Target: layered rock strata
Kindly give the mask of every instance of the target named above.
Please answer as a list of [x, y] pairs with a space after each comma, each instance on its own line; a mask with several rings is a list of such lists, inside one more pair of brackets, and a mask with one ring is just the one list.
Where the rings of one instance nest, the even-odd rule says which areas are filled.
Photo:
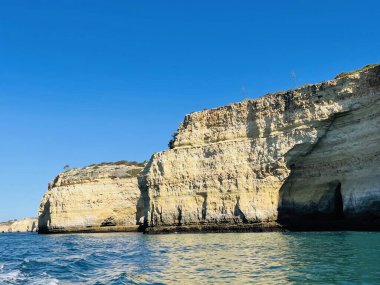
[[38, 222], [37, 218], [26, 218], [24, 219], [16, 220], [0, 223], [0, 233], [8, 233], [27, 232], [36, 232], [37, 230], [37, 226]]
[[292, 228], [303, 227], [327, 226], [331, 228], [350, 225], [380, 228], [380, 131], [380, 65], [374, 65], [355, 72], [342, 74], [333, 80], [313, 85], [306, 85], [290, 91], [271, 94], [256, 100], [249, 100], [224, 107], [188, 114], [170, 145], [172, 149], [154, 154], [139, 180], [145, 211], [145, 226], [150, 230], [176, 228], [228, 227], [235, 225], [243, 227], [279, 223]]
[[143, 216], [143, 205], [140, 199], [140, 191], [138, 185], [137, 176], [141, 171], [145, 164], [122, 162], [113, 163], [105, 163], [78, 169], [73, 169], [60, 174], [49, 184], [49, 188], [42, 200], [39, 210], [39, 216], [38, 225], [40, 233], [96, 232], [121, 231], [137, 231], [139, 219]]

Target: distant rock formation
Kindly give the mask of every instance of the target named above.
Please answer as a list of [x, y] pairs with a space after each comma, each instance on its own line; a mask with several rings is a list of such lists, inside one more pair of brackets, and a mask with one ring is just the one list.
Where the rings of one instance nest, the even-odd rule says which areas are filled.
[[7, 233], [26, 232], [36, 232], [38, 223], [37, 218], [26, 218], [24, 219], [16, 220], [0, 223], [0, 233]]
[[221, 228], [241, 224], [241, 228], [254, 227], [277, 222], [286, 227], [295, 229], [300, 228], [320, 229], [380, 228], [380, 65], [372, 65], [355, 72], [341, 74], [336, 79], [319, 84], [303, 86], [293, 90], [267, 95], [256, 100], [249, 100], [224, 107], [188, 114], [170, 144], [172, 149], [154, 155], [139, 179], [145, 207], [145, 225], [148, 231], [158, 231], [170, 228], [176, 230], [210, 228]]
[[137, 223], [143, 215], [143, 205], [140, 199], [140, 191], [138, 185], [137, 176], [146, 164], [122, 161], [114, 163], [105, 163], [96, 165], [92, 165], [84, 168], [69, 170], [59, 175], [49, 184], [49, 188], [42, 200], [39, 210], [39, 217], [38, 224], [40, 233], [98, 232], [119, 231], [137, 231]]

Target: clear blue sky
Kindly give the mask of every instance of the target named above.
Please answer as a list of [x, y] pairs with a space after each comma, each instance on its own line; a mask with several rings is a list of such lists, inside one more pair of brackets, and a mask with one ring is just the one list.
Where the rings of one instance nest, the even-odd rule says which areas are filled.
[[[0, 220], [36, 215], [41, 198], [51, 180], [69, 163], [74, 168], [105, 161], [149, 159], [153, 152], [166, 149], [171, 135], [187, 113], [260, 96], [266, 93], [290, 88], [306, 83], [313, 83], [329, 79], [341, 72], [359, 68], [367, 64], [380, 62], [380, 1], [235, 1], [210, 0], [188, 1], [85, 1], [75, 0], [57, 1], [1, 0], [0, 8]], [[297, 73], [296, 83], [291, 80], [291, 72]]]

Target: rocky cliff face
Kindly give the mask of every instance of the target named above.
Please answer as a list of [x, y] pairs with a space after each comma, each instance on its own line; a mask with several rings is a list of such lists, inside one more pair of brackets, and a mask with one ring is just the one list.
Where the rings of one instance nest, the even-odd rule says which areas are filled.
[[67, 171], [56, 177], [54, 181], [49, 184], [49, 188], [42, 200], [39, 210], [39, 221], [38, 219], [39, 232], [44, 233], [67, 232], [96, 232], [119, 231], [137, 231], [137, 221], [143, 216], [143, 205], [140, 199], [140, 191], [138, 185], [137, 176], [143, 168], [144, 164], [131, 163], [125, 162], [120, 162], [116, 163], [105, 163]]
[[143, 164], [118, 163], [95, 165], [62, 173], [50, 184], [39, 209], [39, 231], [43, 233], [65, 232], [134, 231], [143, 223], [148, 232], [179, 231], [267, 230], [280, 227], [295, 229], [380, 229], [380, 77], [380, 64], [354, 72], [342, 74], [333, 80], [314, 85], [307, 85], [290, 91], [271, 94], [256, 100], [250, 100], [215, 109], [196, 112], [186, 116], [171, 144], [172, 149], [155, 154], [142, 172]]
[[1, 223], [0, 224], [0, 233], [7, 233], [26, 232], [36, 232], [37, 230], [37, 225], [38, 223], [37, 218], [24, 218], [26, 219], [15, 220], [7, 222]]
[[173, 149], [155, 154], [139, 178], [142, 195], [145, 205], [145, 224], [149, 227], [189, 226], [206, 227], [212, 225], [249, 225], [277, 222], [293, 227], [307, 224], [311, 226], [359, 223], [363, 221], [369, 225], [379, 224], [380, 206], [380, 66], [376, 65], [348, 74], [343, 74], [334, 80], [314, 85], [307, 85], [290, 91], [271, 94], [256, 100], [250, 100], [215, 109], [196, 112], [186, 116], [171, 144]]

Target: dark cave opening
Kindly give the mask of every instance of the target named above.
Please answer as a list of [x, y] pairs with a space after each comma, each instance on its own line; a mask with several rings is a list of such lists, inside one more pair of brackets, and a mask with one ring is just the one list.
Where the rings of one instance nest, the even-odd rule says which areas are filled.
[[[341, 182], [336, 181], [325, 184], [325, 187], [321, 188], [316, 188], [315, 192], [316, 194], [320, 191], [318, 195], [316, 195], [314, 200], [309, 200], [306, 202], [294, 202], [302, 196], [302, 194], [305, 188], [302, 187], [294, 188], [294, 184], [289, 183], [285, 185], [280, 193], [282, 201], [279, 208], [279, 215], [278, 220], [280, 224], [290, 229], [303, 230], [315, 229], [324, 230], [332, 230], [340, 228], [343, 228], [348, 221], [344, 211], [344, 205]], [[295, 188], [299, 191], [294, 191]]]

